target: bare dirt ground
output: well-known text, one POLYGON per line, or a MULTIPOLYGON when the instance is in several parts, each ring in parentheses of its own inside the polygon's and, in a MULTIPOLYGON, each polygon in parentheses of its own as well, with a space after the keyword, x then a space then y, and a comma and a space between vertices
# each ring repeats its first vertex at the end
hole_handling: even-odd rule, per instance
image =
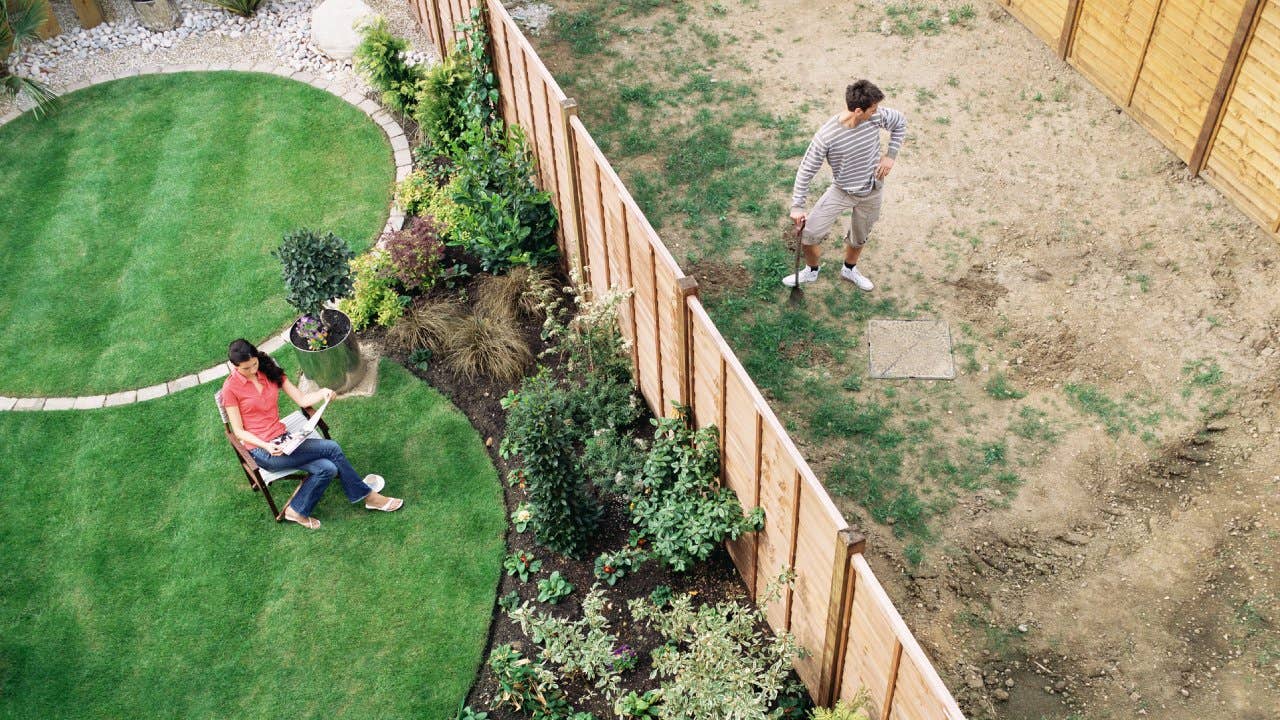
MULTIPOLYGON (((968 419, 938 418, 940 436, 1005 436, 1014 408, 985 387, 1002 372, 1056 439, 1041 443, 1018 470, 1023 483, 1011 501, 985 490, 959 499, 938 519, 924 561, 912 562, 892 526, 871 521, 852 500, 840 500, 869 536, 867 557, 970 718, 1280 718, 1280 407, 1276 403, 1280 341, 1279 245, 1184 165, 994 2, 856 3, 721 0, 687 3, 699 23, 735 40, 724 49, 737 64, 716 71, 759 89, 758 99, 778 114, 802 109, 810 131, 840 109, 844 86, 859 76, 874 79, 911 121, 910 136, 888 183, 884 213, 860 265, 884 294, 949 321, 957 337, 971 344, 954 384, 898 383, 902 395, 928 397, 943 393, 968 419), (912 6, 943 24, 904 32, 891 11, 912 6), (946 24, 947 10, 976 10, 962 26, 946 24), (1070 402, 1071 388, 1095 388, 1102 397, 1070 402)), ((798 438, 821 478, 841 450, 798 438)), ((804 408, 775 404, 782 417, 800 423, 804 408)), ((678 228, 663 234, 677 248, 684 241, 678 228)), ((830 367, 813 370, 814 379, 832 377, 830 367)))

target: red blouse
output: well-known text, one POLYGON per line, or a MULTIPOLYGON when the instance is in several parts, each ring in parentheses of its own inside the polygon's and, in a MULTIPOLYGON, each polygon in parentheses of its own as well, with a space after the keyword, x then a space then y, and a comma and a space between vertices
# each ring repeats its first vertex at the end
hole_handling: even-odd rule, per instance
MULTIPOLYGON (((223 407, 238 407, 244 429, 261 439, 268 442, 284 433, 286 429, 279 416, 278 398, 281 387, 269 381, 260 370, 257 374, 257 379, 261 386, 261 390, 254 386, 254 382, 233 369, 221 388, 221 400, 223 407)), ((242 441, 247 449, 255 446, 242 441)))

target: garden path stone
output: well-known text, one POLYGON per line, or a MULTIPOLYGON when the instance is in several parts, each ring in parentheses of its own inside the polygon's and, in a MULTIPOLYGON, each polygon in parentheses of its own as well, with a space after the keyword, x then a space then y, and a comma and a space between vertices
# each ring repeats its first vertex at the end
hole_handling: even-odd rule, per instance
POLYGON ((948 324, 941 320, 871 320, 868 324, 867 338, 869 361, 869 376, 878 379, 902 378, 921 379, 955 379, 955 367, 948 324))
MULTIPOLYGON (((120 71, 99 73, 87 81, 78 81, 62 89, 63 94, 101 83, 132 76, 167 73, 217 71, 263 72, 306 83, 339 97, 360 109, 382 128, 392 146, 396 165, 396 182, 402 181, 412 170, 412 157, 404 130, 389 112, 365 96, 363 91, 343 79, 328 80, 309 73, 264 60, 246 61, 231 63, 208 62, 164 66, 145 65, 120 71)), ((230 374, 226 364, 219 362, 209 368, 165 382, 142 388, 90 396, 49 398, 0 396, 0 412, 17 411, 92 409, 144 402, 220 379, 230 374)), ((286 345, 288 330, 287 326, 283 331, 273 334, 258 345, 260 350, 271 354, 286 345)), ((345 395, 372 395, 377 385, 377 370, 370 370, 363 382, 345 395)), ((393 202, 383 232, 399 231, 403 227, 405 215, 393 202)), ((0 125, 13 121, 24 114, 16 109, 0 116, 0 125)), ((380 354, 376 348, 366 357, 366 346, 362 346, 362 356, 376 368, 380 354)))
POLYGON ((120 405, 130 404, 137 401, 138 390, 129 390, 108 395, 105 397, 103 407, 114 407, 120 405))

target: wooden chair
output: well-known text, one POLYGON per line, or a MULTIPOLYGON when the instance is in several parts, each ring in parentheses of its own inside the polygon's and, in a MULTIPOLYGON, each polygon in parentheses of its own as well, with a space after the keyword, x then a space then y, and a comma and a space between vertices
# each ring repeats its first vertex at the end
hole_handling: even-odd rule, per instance
MULTIPOLYGON (((221 391, 214 393, 214 400, 223 423, 225 434, 252 489, 262 493, 275 520, 280 523, 284 517, 284 509, 297 493, 308 474, 298 469, 271 471, 260 468, 243 444, 233 434, 226 411, 221 402, 221 391), (290 476, 297 476, 300 482, 284 505, 278 510, 268 486, 275 481, 290 476)), ((291 432, 299 430, 314 411, 310 408, 302 408, 281 419, 287 430, 291 432)), ((325 438, 330 438, 329 427, 322 417, 316 425, 325 438)))

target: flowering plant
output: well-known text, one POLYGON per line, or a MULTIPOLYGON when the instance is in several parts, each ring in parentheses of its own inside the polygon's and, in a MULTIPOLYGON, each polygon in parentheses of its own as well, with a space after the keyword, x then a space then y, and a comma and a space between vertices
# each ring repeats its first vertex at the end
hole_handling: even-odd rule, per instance
POLYGON ((531 506, 526 502, 521 502, 511 514, 510 518, 516 531, 522 533, 526 531, 530 522, 532 521, 533 517, 531 506))
POLYGON ((622 644, 613 650, 613 669, 618 672, 622 672, 632 670, 637 666, 638 660, 638 655, 636 651, 628 645, 622 644))
POLYGON ((302 315, 296 323, 296 329, 299 336, 306 340, 309 350, 315 351, 322 350, 328 347, 327 342, 328 331, 318 316, 302 315))

